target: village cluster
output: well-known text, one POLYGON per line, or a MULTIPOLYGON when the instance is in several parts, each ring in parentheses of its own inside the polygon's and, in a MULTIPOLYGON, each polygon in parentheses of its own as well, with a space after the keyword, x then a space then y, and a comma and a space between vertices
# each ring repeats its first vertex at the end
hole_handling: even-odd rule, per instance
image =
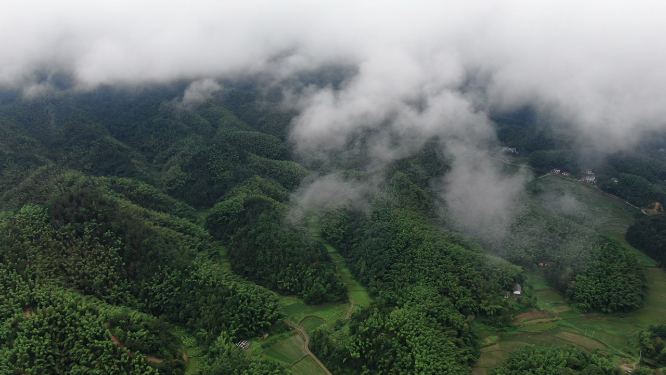
MULTIPOLYGON (((586 175, 585 177, 580 180, 582 181, 593 184, 596 183, 596 178, 594 172, 591 170, 584 170, 580 172, 586 175)), ((566 177, 570 177, 572 175, 568 172, 562 172, 560 168, 556 168, 552 170, 552 173, 557 174, 561 174, 566 177)), ((611 178, 612 181, 616 183, 618 182, 617 178, 611 178)))
MULTIPOLYGON (((589 183, 596 184, 596 177, 594 171, 587 169, 589 170, 582 170, 581 173, 587 175, 580 180, 589 183)), ((554 168, 551 173, 556 174, 560 174, 565 177, 571 178, 570 172, 563 171, 559 168, 554 168)), ((502 152, 505 152, 518 154, 517 148, 502 147, 502 152)), ((618 179, 614 177, 610 178, 610 180, 615 183, 618 183, 618 179)), ((661 149, 658 151, 662 152, 666 149, 661 149)))

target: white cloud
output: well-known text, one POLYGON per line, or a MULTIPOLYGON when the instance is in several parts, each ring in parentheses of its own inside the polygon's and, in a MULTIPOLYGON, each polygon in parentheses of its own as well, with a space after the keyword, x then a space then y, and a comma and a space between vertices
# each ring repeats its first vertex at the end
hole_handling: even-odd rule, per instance
MULTIPOLYGON (((179 1, 35 1, 4 2, 0 18, 0 85, 22 88, 27 97, 53 90, 53 85, 42 77, 58 73, 72 74, 78 89, 87 90, 102 84, 136 85, 182 79, 196 80, 184 93, 183 102, 197 103, 220 88, 213 80, 258 73, 280 80, 300 72, 342 63, 356 71, 336 91, 329 87, 308 87, 289 101, 301 110, 293 125, 292 138, 302 152, 323 156, 347 143, 349 136, 372 128, 369 168, 414 153, 431 135, 457 141, 453 171, 445 182, 444 197, 464 228, 483 226, 498 234, 511 212, 511 204, 522 189, 524 178, 503 178, 490 164, 468 156, 495 137, 485 111, 493 109, 508 110, 531 104, 548 114, 554 123, 564 123, 606 149, 635 145, 643 131, 666 128, 666 24, 663 20, 666 4, 653 1, 454 1, 362 1, 248 0, 241 2, 179 1), (481 76, 481 89, 473 93, 460 89, 481 76)), ((307 204, 321 203, 311 191, 325 191, 326 195, 357 194, 360 188, 326 177, 302 194, 307 204)))
MULTIPOLYGON (((139 84, 183 79, 224 78, 242 74, 269 73, 280 79, 298 72, 341 62, 356 67, 357 73, 338 92, 328 88, 312 88, 298 102, 302 111, 292 136, 306 149, 323 149, 339 146, 349 134, 390 122, 390 129, 417 143, 425 135, 440 134, 465 138, 488 138, 488 122, 479 110, 516 108, 526 104, 534 104, 562 123, 569 123, 602 146, 632 145, 646 129, 664 129, 666 116, 666 23, 662 20, 666 5, 655 1, 478 1, 456 2, 411 1, 306 1, 302 0, 225 2, 193 1, 129 1, 99 2, 64 0, 59 2, 34 0, 3 4, 0 23, 0 85, 22 87, 32 96, 51 86, 37 77, 60 72, 73 74, 79 89, 89 89, 101 84, 139 84), (460 87, 471 79, 470 72, 483 77, 484 96, 472 98, 461 93, 460 87)), ((395 157, 404 152, 395 149, 395 157)))
POLYGON ((208 79, 203 79, 192 82, 185 90, 182 99, 179 104, 185 107, 194 107, 210 99, 214 93, 221 90, 222 86, 213 79, 207 78, 208 79))

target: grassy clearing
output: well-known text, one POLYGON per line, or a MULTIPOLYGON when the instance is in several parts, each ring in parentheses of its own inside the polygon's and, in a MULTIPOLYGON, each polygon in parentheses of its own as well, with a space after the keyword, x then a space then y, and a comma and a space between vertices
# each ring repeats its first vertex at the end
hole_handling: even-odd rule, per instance
POLYGON ((495 351, 483 352, 475 366, 483 368, 492 368, 500 366, 507 361, 510 355, 510 351, 494 350, 495 351))
POLYGON ((555 306, 551 308, 551 311, 558 314, 564 312, 572 310, 572 309, 570 306, 566 305, 563 305, 559 306, 555 306))
POLYGON ((197 370, 199 361, 197 357, 200 355, 201 349, 196 339, 192 336, 187 333, 183 328, 176 326, 172 327, 172 333, 177 336, 181 340, 182 344, 182 349, 185 355, 188 357, 186 367, 186 373, 191 373, 197 370))
POLYGON ((344 318, 346 311, 349 307, 349 303, 327 303, 319 305, 314 305, 310 306, 306 305, 299 298, 288 296, 284 296, 280 298, 280 302, 285 312, 286 318, 294 322, 298 322, 309 316, 313 316, 322 319, 326 322, 340 318, 344 318))
POLYGON ((539 273, 535 274, 532 274, 530 279, 531 279, 533 285, 533 289, 536 291, 545 290, 551 288, 547 284, 544 277, 539 273))
POLYGON ((541 290, 535 292, 539 302, 549 304, 565 304, 566 300, 560 294, 556 292, 552 289, 547 289, 541 290))
POLYGON ((339 254, 335 248, 330 245, 325 244, 329 254, 336 265, 337 272, 343 283, 347 286, 348 292, 354 301, 356 306, 363 307, 369 306, 372 301, 372 299, 365 288, 358 282, 354 278, 343 257, 339 254))
POLYGON ((211 208, 207 208, 205 209, 197 209, 194 213, 194 215, 198 220, 199 225, 203 227, 205 220, 210 213, 212 209, 211 208))

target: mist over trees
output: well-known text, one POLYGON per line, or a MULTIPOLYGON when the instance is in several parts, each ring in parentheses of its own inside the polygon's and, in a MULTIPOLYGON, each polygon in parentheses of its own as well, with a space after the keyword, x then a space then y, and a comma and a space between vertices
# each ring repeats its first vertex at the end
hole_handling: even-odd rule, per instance
MULTIPOLYGON (((467 373, 481 353, 476 324, 499 328, 512 326, 516 311, 505 295, 542 261, 553 264, 545 272, 547 282, 581 310, 607 313, 640 308, 646 287, 645 273, 632 253, 618 241, 598 235, 590 216, 547 206, 540 184, 521 174, 490 165, 481 152, 439 134, 402 139, 398 132, 367 129, 349 137, 341 149, 310 155, 290 143, 289 128, 299 114, 281 105, 285 98, 255 82, 225 81, 196 97, 187 82, 128 91, 110 87, 83 93, 65 93, 28 100, 7 94, 0 108, 0 209, 0 270, 2 274, 3 371, 62 372, 77 366, 90 373, 121 373, 133 370, 142 373, 183 374, 190 365, 183 349, 186 341, 200 348, 196 373, 289 373, 288 369, 238 350, 236 342, 285 332, 280 296, 294 296, 311 305, 342 303, 349 298, 338 268, 323 243, 334 246, 375 302, 329 330, 321 328, 311 333, 310 349, 331 371, 351 374, 400 372, 467 373), (456 211, 478 197, 458 193, 466 189, 493 196, 478 213, 456 211), (480 228, 475 215, 485 215, 493 227, 480 228), (49 338, 37 343, 32 337, 49 338)), ((500 136, 531 147, 530 163, 546 170, 555 154, 577 163, 577 156, 557 147, 573 147, 547 132, 521 125, 500 131, 500 136)), ((618 156, 606 165, 658 185, 661 168, 642 155, 625 160, 618 156)), ((579 363, 597 363, 597 357, 561 350, 579 363)), ((529 294, 520 306, 530 306, 529 294)))

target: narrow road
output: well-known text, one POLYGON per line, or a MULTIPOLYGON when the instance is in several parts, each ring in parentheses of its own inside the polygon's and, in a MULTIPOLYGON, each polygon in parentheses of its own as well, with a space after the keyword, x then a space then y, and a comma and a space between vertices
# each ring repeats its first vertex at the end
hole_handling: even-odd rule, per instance
POLYGON ((345 320, 349 320, 351 314, 355 305, 354 301, 350 294, 347 294, 350 302, 350 306, 347 310, 345 318, 345 320))
POLYGON ((289 325, 297 330, 301 334, 304 339, 304 344, 303 351, 314 360, 323 371, 328 375, 332 375, 319 359, 309 350, 309 337, 303 328, 289 320, 285 319, 284 321, 289 325))

